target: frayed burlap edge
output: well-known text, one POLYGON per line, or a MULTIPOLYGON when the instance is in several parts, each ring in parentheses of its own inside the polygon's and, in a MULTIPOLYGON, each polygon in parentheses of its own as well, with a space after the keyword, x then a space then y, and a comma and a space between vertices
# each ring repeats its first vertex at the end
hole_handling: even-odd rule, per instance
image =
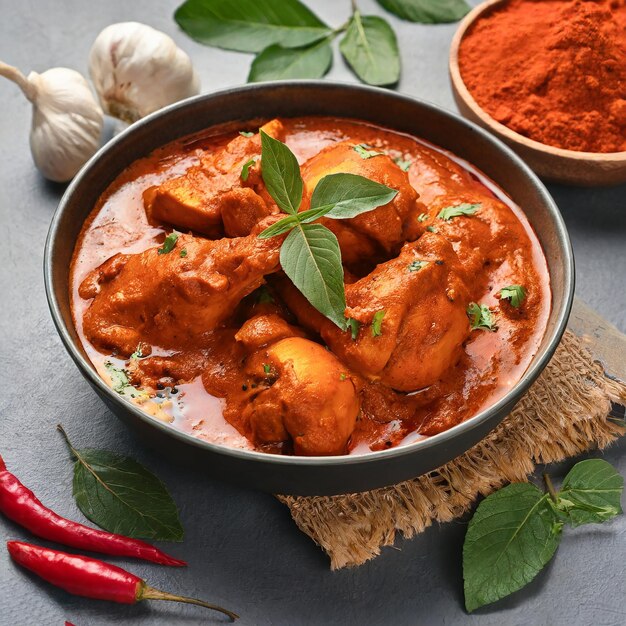
POLYGON ((606 378, 602 367, 583 346, 581 339, 568 331, 547 367, 509 416, 481 442, 461 456, 432 472, 400 484, 368 492, 347 495, 306 497, 278 496, 289 508, 296 525, 329 554, 332 569, 359 565, 378 555, 383 546, 393 545, 397 532, 409 538, 434 523, 450 521, 466 512, 479 495, 487 495, 506 482, 523 481, 532 473, 536 464, 558 461, 594 447, 603 448, 625 432, 622 426, 608 419, 612 402, 626 404, 626 384, 606 378))

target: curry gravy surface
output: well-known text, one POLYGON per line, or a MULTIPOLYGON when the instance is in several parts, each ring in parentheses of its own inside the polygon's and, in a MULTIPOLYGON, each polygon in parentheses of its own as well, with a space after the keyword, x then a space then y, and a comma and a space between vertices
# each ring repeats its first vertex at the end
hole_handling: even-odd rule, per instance
MULTIPOLYGON (((451 242, 465 271, 470 300, 490 306, 497 324, 497 331, 473 330, 464 342, 460 357, 437 382, 417 391, 399 392, 347 370, 360 394, 360 412, 345 452, 357 454, 403 445, 450 428, 497 401, 522 377, 543 337, 551 305, 549 275, 541 247, 524 214, 493 183, 467 163, 416 138, 353 120, 308 117, 281 120, 284 130, 283 141, 290 147, 302 165, 328 147, 346 140, 376 149, 408 165, 408 179, 429 214, 423 225, 451 242), (436 218, 442 208, 463 203, 480 203, 483 208, 476 215, 444 221, 436 218), (518 309, 497 297, 500 288, 513 284, 523 284, 528 295, 518 309), (468 246, 463 228, 474 238, 468 246)), ((83 333, 83 318, 92 301, 79 295, 79 288, 87 276, 116 253, 135 254, 160 245, 173 227, 147 220, 143 196, 144 190, 181 175, 201 162, 204 155, 223 148, 239 134, 230 127, 220 127, 176 141, 133 163, 108 187, 86 221, 77 242, 70 271, 73 320, 86 351, 101 376, 115 388, 115 368, 126 369, 131 382, 141 384, 137 393, 123 394, 156 418, 202 439, 229 446, 288 454, 294 451, 288 444, 253 444, 242 409, 255 391, 241 381, 241 361, 234 336, 250 314, 284 312, 291 326, 301 328, 284 305, 280 277, 270 277, 267 282, 274 302, 271 306, 259 300, 258 293, 250 294, 233 312, 233 316, 218 328, 200 351, 186 345, 178 349, 164 348, 154 341, 140 360, 96 349, 83 333), (206 386, 220 393, 207 393, 206 386)), ((311 328, 303 328, 301 334, 323 344, 311 328)), ((250 124, 245 128, 255 132, 259 125, 250 124)))

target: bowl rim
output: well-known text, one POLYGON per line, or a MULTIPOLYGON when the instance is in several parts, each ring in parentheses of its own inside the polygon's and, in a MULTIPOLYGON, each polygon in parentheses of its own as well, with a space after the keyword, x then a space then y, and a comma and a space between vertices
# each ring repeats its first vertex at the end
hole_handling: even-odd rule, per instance
POLYGON ((145 424, 196 448, 244 461, 259 462, 276 466, 329 466, 378 463, 407 456, 444 443, 480 427, 496 413, 502 411, 518 401, 536 379, 552 357, 564 333, 573 302, 575 277, 574 258, 570 239, 562 215, 548 191, 531 169, 516 153, 499 139, 472 122, 439 106, 408 95, 362 84, 323 80, 279 80, 233 87, 192 97, 167 106, 135 122, 102 146, 79 171, 66 189, 52 218, 45 244, 43 263, 45 292, 54 324, 66 349, 82 374, 101 396, 133 415, 145 424), (562 259, 563 269, 564 297, 560 303, 551 302, 556 318, 552 333, 542 349, 538 350, 525 372, 513 387, 495 403, 483 409, 472 417, 442 432, 408 444, 384 450, 355 455, 311 456, 277 455, 251 450, 230 447, 197 438, 151 416, 115 392, 98 374, 94 366, 75 344, 65 323, 55 292, 54 264, 55 248, 60 245, 59 234, 61 219, 74 193, 102 155, 113 150, 129 136, 160 118, 203 101, 244 93, 254 97, 254 93, 278 88, 306 88, 320 90, 347 90, 362 96, 374 94, 428 109, 465 127, 507 154, 540 193, 549 213, 564 254, 562 259))
POLYGON ((462 78, 459 61, 459 52, 462 41, 468 32, 481 17, 486 13, 497 9, 498 5, 503 5, 512 0, 487 0, 474 8, 463 18, 456 31, 451 43, 449 57, 449 72, 452 83, 459 96, 478 118, 490 129, 496 134, 503 136, 509 141, 530 150, 569 160, 617 165, 626 163, 626 151, 610 152, 590 152, 570 150, 547 144, 527 137, 499 122, 488 113, 475 99, 462 78))

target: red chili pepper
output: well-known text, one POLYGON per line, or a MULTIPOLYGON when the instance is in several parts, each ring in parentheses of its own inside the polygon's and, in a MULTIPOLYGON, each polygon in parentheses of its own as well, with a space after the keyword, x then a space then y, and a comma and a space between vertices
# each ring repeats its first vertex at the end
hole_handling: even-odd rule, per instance
POLYGON ((18 541, 8 541, 7 548, 13 560, 55 586, 59 587, 74 595, 126 604, 134 604, 140 601, 150 599, 182 602, 201 606, 224 613, 234 620, 239 616, 221 607, 196 599, 175 595, 150 587, 143 579, 116 566, 91 558, 66 553, 18 541))
POLYGON ((96 529, 65 519, 43 505, 30 490, 23 485, 8 469, 0 455, 0 511, 9 518, 39 537, 73 547, 115 556, 133 557, 169 566, 186 566, 185 562, 170 556, 148 543, 116 534, 96 529))

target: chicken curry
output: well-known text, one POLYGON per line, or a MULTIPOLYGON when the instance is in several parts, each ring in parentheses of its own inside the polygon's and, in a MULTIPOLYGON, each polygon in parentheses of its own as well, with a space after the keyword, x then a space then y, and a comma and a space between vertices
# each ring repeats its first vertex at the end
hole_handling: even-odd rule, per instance
POLYGON ((361 454, 406 444, 451 428, 496 401, 521 378, 543 337, 551 303, 548 271, 541 247, 522 211, 479 171, 453 155, 413 137, 354 120, 308 117, 246 124, 244 132, 232 126, 217 127, 168 145, 129 166, 104 192, 81 231, 71 266, 72 312, 85 349, 101 376, 121 395, 172 426, 213 443, 279 454, 312 455, 361 454), (286 234, 263 238, 258 235, 285 217, 265 181, 259 127, 268 136, 285 143, 298 159, 304 186, 300 211, 308 210, 315 185, 328 174, 351 173, 381 184, 396 192, 391 202, 342 220, 322 215, 316 222, 331 230, 339 244, 345 289, 345 327, 341 327, 315 308, 280 266, 286 234))

